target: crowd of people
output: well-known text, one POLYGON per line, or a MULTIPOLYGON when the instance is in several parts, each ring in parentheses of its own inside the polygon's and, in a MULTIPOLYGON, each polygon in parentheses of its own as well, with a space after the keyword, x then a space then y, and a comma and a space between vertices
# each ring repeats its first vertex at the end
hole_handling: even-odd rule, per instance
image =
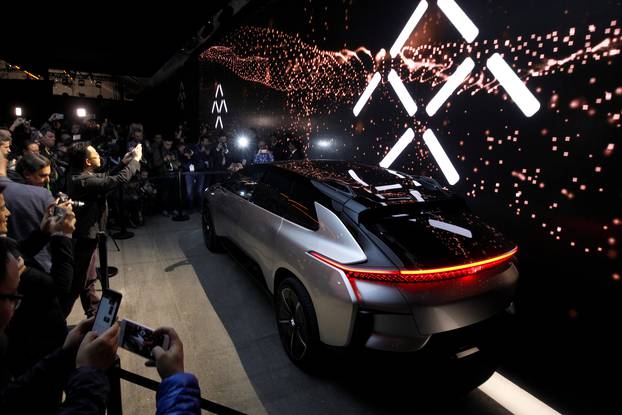
POLYGON ((63 114, 54 113, 39 129, 23 118, 18 117, 11 124, 0 129, 0 149, 9 160, 9 177, 12 181, 46 187, 53 193, 66 192, 71 172, 69 149, 76 143, 87 142, 100 154, 99 171, 113 171, 119 167, 124 154, 140 143, 144 151, 140 162, 140 174, 135 175, 123 188, 123 192, 107 194, 113 222, 116 218, 122 222, 116 225, 135 227, 143 225, 146 216, 156 213, 166 216, 177 214, 180 209, 190 210, 199 208, 203 189, 227 171, 238 169, 248 164, 270 163, 276 160, 304 158, 304 152, 300 141, 288 137, 281 146, 275 144, 276 136, 263 138, 255 137, 250 146, 241 146, 228 134, 203 128, 197 136, 191 137, 184 122, 172 134, 164 134, 154 131, 150 137, 146 135, 142 123, 132 123, 126 126, 114 123, 107 119, 100 123, 90 119, 80 123, 66 123, 63 114))
MULTIPOLYGON (((117 223, 127 220, 132 226, 140 226, 148 213, 172 214, 182 206, 189 209, 200 204, 203 189, 224 172, 238 169, 247 164, 271 163, 277 158, 303 158, 302 149, 294 140, 276 158, 265 140, 258 140, 256 151, 230 143, 228 136, 203 130, 195 140, 191 140, 183 123, 172 135, 155 134, 149 139, 140 123, 132 123, 126 128, 106 120, 99 124, 92 120, 76 124, 66 124, 63 114, 55 113, 39 129, 20 117, 0 130, 0 413, 104 413, 109 393, 108 371, 115 361, 119 331, 118 323, 100 335, 91 330, 100 299, 94 287, 98 276, 96 253, 98 234, 109 229, 108 206, 117 223), (79 297, 86 319, 70 330, 66 321, 79 297), (122 213, 130 211, 130 218, 124 218, 122 213)), ((158 331, 170 337, 170 347, 166 350, 156 346, 153 351, 153 360, 163 380, 157 392, 157 413, 200 413, 200 390, 196 377, 183 371, 183 344, 172 328, 162 328, 158 331)))

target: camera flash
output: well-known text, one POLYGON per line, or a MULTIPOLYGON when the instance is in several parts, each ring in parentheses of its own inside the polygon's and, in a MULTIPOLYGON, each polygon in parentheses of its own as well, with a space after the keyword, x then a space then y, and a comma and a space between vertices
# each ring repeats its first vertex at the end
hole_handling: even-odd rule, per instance
POLYGON ((17 117, 21 117, 23 115, 22 108, 20 107, 16 107, 15 110, 15 114, 17 117))
POLYGON ((243 136, 242 136, 238 138, 238 145, 240 148, 244 148, 248 147, 249 143, 249 139, 247 137, 243 136))
POLYGON ((77 111, 77 116, 81 118, 87 117, 86 116, 86 110, 83 108, 78 108, 77 111))

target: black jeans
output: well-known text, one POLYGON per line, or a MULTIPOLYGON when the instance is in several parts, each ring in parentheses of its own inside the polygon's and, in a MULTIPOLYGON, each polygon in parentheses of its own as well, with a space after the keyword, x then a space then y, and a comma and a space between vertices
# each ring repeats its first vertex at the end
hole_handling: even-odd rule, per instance
POLYGON ((80 296, 83 309, 88 316, 97 306, 99 302, 99 298, 95 291, 95 285, 96 279, 91 279, 87 280, 87 274, 91 259, 94 252, 97 247, 97 239, 83 238, 78 237, 73 240, 74 244, 74 275, 71 288, 72 301, 72 305, 67 312, 66 316, 70 314, 74 301, 80 296))

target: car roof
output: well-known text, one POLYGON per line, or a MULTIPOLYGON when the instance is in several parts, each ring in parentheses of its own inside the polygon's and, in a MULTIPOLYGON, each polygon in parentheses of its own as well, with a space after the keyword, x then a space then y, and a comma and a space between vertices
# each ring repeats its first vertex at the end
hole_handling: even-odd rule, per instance
POLYGON ((446 199, 450 196, 449 192, 442 188, 434 179, 424 176, 412 175, 373 165, 353 161, 333 160, 293 160, 273 163, 277 167, 289 171, 315 181, 326 184, 340 191, 350 193, 355 197, 367 200, 373 204, 386 205, 446 199))

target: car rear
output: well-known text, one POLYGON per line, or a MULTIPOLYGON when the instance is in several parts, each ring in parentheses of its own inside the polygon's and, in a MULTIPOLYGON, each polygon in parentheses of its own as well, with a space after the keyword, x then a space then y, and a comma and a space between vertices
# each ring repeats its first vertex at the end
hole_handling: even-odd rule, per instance
MULTIPOLYGON (((350 229, 366 252, 370 251, 370 242, 382 255, 369 255, 366 262, 355 264, 343 264, 332 260, 329 253, 311 253, 319 260, 343 272, 352 286, 357 298, 357 314, 351 342, 375 349, 399 351, 421 350, 433 337, 445 337, 448 332, 455 338, 456 331, 468 332, 501 314, 512 302, 518 278, 515 262, 516 246, 492 227, 470 212, 463 201, 440 189, 419 184, 417 190, 408 189, 403 179, 400 191, 387 187, 375 186, 390 192, 353 191, 354 196, 341 206, 341 216, 345 223, 351 223, 350 229)), ((369 175, 358 173, 357 179, 370 181, 369 175)))

